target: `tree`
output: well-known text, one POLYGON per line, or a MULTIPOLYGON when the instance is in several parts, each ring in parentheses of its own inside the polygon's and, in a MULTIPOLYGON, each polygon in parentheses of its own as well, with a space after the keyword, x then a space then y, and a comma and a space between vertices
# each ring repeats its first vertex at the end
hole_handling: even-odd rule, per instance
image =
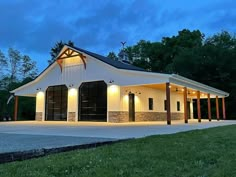
POLYGON ((33 78, 37 75, 36 62, 32 60, 31 59, 28 55, 23 55, 22 60, 22 65, 20 71, 22 73, 22 77, 24 78, 28 78, 27 77, 33 78))
POLYGON ((162 60, 165 64, 165 67, 164 72, 169 73, 177 72, 173 69, 173 63, 176 58, 178 58, 178 56, 183 54, 183 53, 188 51, 194 48, 194 49, 202 47, 204 36, 204 34, 203 34, 198 30, 191 31, 186 29, 181 30, 183 31, 179 31, 177 36, 168 37, 164 37, 162 40, 162 43, 164 47, 163 49, 164 51, 164 55, 162 60))
POLYGON ((50 52, 51 58, 52 59, 48 60, 49 65, 50 64, 54 62, 56 57, 57 57, 59 53, 65 44, 66 45, 67 45, 71 47, 74 47, 74 44, 70 39, 67 43, 62 41, 57 42, 54 46, 55 47, 52 47, 50 52))
POLYGON ((19 70, 19 68, 21 60, 22 59, 19 51, 15 49, 11 48, 9 48, 8 53, 8 61, 10 68, 9 70, 10 74, 10 80, 11 82, 15 81, 17 77, 17 73, 19 70))
POLYGON ((113 52, 109 52, 107 56, 109 58, 113 60, 118 60, 118 58, 116 54, 112 51, 113 52))
MULTIPOLYGON (((9 97, 11 95, 9 91, 10 91, 32 80, 36 75, 37 74, 36 63, 35 61, 32 61, 30 57, 26 55, 21 55, 21 53, 17 50, 9 47, 8 54, 6 57, 0 50, 0 60, 1 70, 5 74, 1 76, 0 79, 0 120, 5 114, 12 115, 13 113, 13 102, 10 102, 10 106, 6 104, 9 97), (7 66, 9 66, 6 70, 2 70, 7 66)), ((35 107, 35 98, 21 98, 22 100, 19 104, 19 116, 23 115, 22 116, 22 118, 27 118, 25 117, 33 118, 34 111, 35 107)))
POLYGON ((145 69, 150 70, 150 51, 151 45, 150 41, 140 40, 137 44, 133 46, 129 46, 125 48, 125 52, 127 53, 129 60, 129 61, 133 63, 133 65, 145 68, 145 69))
MULTIPOLYGON (((0 74, 3 74, 4 71, 7 66, 7 61, 5 56, 3 52, 0 50, 0 65, 1 67, 0 74)), ((0 78, 1 80, 1 76, 0 78)))

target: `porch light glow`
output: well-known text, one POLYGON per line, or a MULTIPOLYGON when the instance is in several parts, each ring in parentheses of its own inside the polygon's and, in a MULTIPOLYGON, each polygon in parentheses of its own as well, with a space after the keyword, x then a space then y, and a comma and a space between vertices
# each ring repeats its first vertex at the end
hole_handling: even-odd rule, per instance
POLYGON ((115 85, 111 85, 109 89, 111 93, 115 93, 118 92, 118 87, 115 85))
POLYGON ((128 95, 124 95, 123 97, 123 101, 126 103, 128 103, 129 97, 128 95))
POLYGON ((70 90, 69 88, 69 96, 76 96, 76 94, 77 90, 75 88, 71 88, 70 90))
POLYGON ((193 91, 193 95, 194 94, 197 92, 193 91))
POLYGON ((37 98, 42 98, 44 96, 44 92, 40 91, 37 93, 37 98))

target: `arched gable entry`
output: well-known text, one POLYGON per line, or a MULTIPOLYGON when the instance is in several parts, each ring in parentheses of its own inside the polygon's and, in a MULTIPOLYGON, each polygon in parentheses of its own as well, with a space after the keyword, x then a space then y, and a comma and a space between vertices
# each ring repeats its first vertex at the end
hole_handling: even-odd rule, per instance
POLYGON ((47 88, 46 93, 46 100, 45 111, 46 115, 45 116, 45 120, 54 121, 66 121, 67 119, 67 104, 68 90, 66 86, 67 85, 59 85, 55 86, 51 86, 47 88))
POLYGON ((79 88, 79 120, 82 121, 106 121, 107 119, 107 84, 103 81, 96 81, 92 82, 83 82, 79 88))

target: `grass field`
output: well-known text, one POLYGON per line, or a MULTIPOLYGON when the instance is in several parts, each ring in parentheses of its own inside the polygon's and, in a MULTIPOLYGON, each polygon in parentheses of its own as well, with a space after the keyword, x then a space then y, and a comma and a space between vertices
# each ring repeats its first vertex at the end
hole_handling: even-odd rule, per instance
POLYGON ((75 177, 132 177, 186 177, 206 177, 210 176, 225 177, 231 177, 236 176, 236 125, 227 126, 203 130, 199 130, 169 135, 153 136, 145 138, 123 142, 109 146, 105 146, 94 149, 76 151, 58 154, 40 158, 20 162, 16 162, 0 165, 0 177, 75 177))

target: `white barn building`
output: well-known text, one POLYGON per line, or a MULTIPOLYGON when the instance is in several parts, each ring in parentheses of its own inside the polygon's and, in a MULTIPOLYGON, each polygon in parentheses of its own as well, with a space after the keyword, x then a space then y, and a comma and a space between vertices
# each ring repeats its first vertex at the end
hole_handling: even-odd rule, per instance
POLYGON ((153 121, 166 120, 169 125, 172 120, 182 120, 187 123, 189 119, 193 119, 193 99, 197 99, 198 120, 201 122, 201 118, 200 99, 208 99, 208 117, 211 121, 211 99, 216 99, 217 120, 221 117, 225 119, 225 98, 230 95, 225 92, 175 74, 164 74, 149 72, 134 66, 107 58, 97 54, 78 48, 65 45, 56 59, 56 61, 46 68, 35 80, 12 91, 16 97, 15 102, 15 121, 17 117, 18 96, 23 96, 36 97, 36 115, 35 119, 38 121, 68 121, 72 122, 83 121, 127 122, 134 121, 153 121), (222 99, 223 116, 219 116, 219 98, 222 99))

